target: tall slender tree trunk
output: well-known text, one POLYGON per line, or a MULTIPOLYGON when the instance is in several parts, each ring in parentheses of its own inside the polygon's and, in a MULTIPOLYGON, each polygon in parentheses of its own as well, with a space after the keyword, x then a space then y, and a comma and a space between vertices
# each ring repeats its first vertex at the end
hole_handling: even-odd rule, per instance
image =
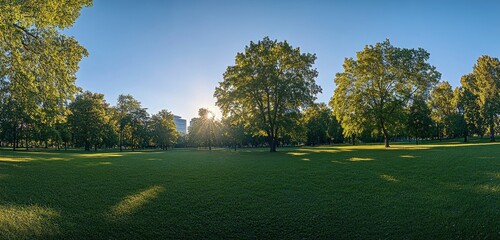
POLYGON ((16 149, 17 132, 17 128, 14 124, 13 133, 13 140, 12 144, 13 146, 13 151, 17 150, 16 149))
POLYGON ((388 148, 390 147, 389 142, 389 138, 387 128, 386 130, 384 122, 382 119, 380 122, 384 137, 384 145, 387 149, 388 148))
POLYGON ((495 142, 495 132, 494 125, 494 121, 491 121, 490 126, 490 142, 495 142))
POLYGON ((124 151, 123 150, 122 148, 123 144, 123 130, 120 130, 119 139, 119 144, 120 152, 124 151))

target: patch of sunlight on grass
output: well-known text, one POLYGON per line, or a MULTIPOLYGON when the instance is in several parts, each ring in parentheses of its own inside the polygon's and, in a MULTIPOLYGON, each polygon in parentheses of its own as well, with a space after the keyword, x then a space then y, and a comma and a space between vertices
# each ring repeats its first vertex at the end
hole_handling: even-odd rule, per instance
POLYGON ((294 152, 289 152, 287 153, 288 155, 299 156, 307 155, 310 153, 306 153, 294 152))
POLYGON ((31 157, 0 157, 0 161, 9 162, 28 162, 36 159, 33 158, 31 157))
POLYGON ((110 165, 113 163, 111 162, 108 161, 104 162, 99 162, 98 165, 110 165))
POLYGON ((355 157, 351 157, 351 158, 347 160, 351 161, 355 161, 353 162, 358 161, 371 161, 375 159, 373 158, 367 158, 355 157))
POLYGON ((153 186, 145 190, 132 195, 127 196, 121 201, 119 203, 112 207, 109 214, 112 219, 121 219, 131 215, 135 212, 141 207, 145 205, 157 197, 159 193, 163 192, 165 189, 161 186, 153 186))
POLYGON ((415 158, 418 156, 408 155, 401 155, 400 158, 415 158))
POLYGON ((486 185, 481 185, 477 188, 481 191, 486 192, 500 193, 500 186, 498 185, 490 185, 484 184, 486 185))
POLYGON ((344 152, 348 152, 353 150, 347 149, 340 149, 318 148, 302 148, 300 149, 296 149, 299 151, 311 152, 316 153, 331 153, 344 152))
POLYGON ((467 147, 482 146, 495 145, 499 145, 500 143, 500 142, 496 142, 480 143, 462 143, 458 142, 460 143, 451 143, 435 144, 431 144, 427 145, 426 143, 425 147, 435 148, 436 147, 467 147))
POLYGON ((59 233, 59 227, 52 221, 56 218, 60 217, 59 213, 49 208, 46 208, 35 205, 30 206, 8 205, 0 205, 0 239, 20 239, 43 238, 47 238, 55 235, 59 233))
POLYGON ((78 156, 76 157, 83 158, 101 158, 116 157, 120 157, 124 156, 123 154, 109 153, 91 153, 89 154, 78 154, 78 156))
POLYGON ((346 162, 336 161, 338 160, 333 160, 330 162, 341 164, 348 164, 346 162))
POLYGON ((393 145, 388 148, 385 149, 390 150, 428 150, 432 148, 428 145, 425 145, 425 147, 420 145, 393 145))
POLYGON ((51 160, 60 161, 58 160, 67 161, 71 159, 67 158, 64 158, 56 157, 52 157, 47 160, 51 160))
POLYGON ((381 177, 379 178, 383 178, 381 179, 391 182, 401 182, 393 176, 388 175, 384 174, 379 176, 381 177))
POLYGON ((305 161, 312 161, 308 158, 303 158, 300 160, 305 161))

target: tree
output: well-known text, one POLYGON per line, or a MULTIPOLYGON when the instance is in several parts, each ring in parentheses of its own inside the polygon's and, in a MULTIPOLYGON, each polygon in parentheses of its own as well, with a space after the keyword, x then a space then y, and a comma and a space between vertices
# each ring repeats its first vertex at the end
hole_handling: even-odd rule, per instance
POLYGON ((192 118, 189 128, 189 136, 190 142, 199 145, 204 145, 211 150, 214 143, 216 139, 216 135, 219 131, 221 127, 219 123, 215 119, 214 114, 209 110, 205 108, 200 108, 198 112, 198 118, 192 118))
POLYGON ((236 118, 231 118, 233 117, 229 116, 227 117, 226 117, 221 120, 222 132, 223 139, 225 140, 228 146, 229 146, 233 145, 235 152, 238 145, 240 145, 241 146, 243 141, 245 137, 245 131, 244 126, 240 119, 236 118))
POLYGON ((482 138, 485 133, 484 126, 484 121, 481 115, 481 110, 479 104, 478 96, 475 95, 474 92, 478 92, 475 79, 473 74, 467 74, 461 77, 461 83, 462 86, 460 90, 458 102, 459 108, 462 108, 464 120, 465 120, 467 125, 468 130, 468 134, 479 134, 482 138))
POLYGON ((76 96, 76 99, 69 106, 71 113, 68 117, 68 123, 72 130, 74 138, 79 146, 83 145, 86 151, 90 151, 92 144, 97 152, 98 144, 102 144, 104 126, 107 122, 107 117, 106 110, 108 105, 104 99, 104 95, 87 91, 76 96))
POLYGON ((430 130, 432 127, 431 111, 428 106, 426 102, 423 98, 415 98, 412 102, 408 114, 408 122, 407 126, 408 128, 408 132, 410 136, 415 137, 417 145, 418 143, 418 139, 428 138, 431 134, 430 130))
POLYGON ((174 121, 174 115, 170 112, 166 110, 162 110, 151 117, 152 133, 153 139, 158 147, 159 146, 163 150, 167 150, 170 145, 176 143, 179 136, 179 134, 176 129, 174 121))
POLYGON ((300 113, 300 109, 312 104, 316 97, 316 94, 321 92, 321 87, 314 83, 318 73, 313 67, 316 58, 315 54, 301 53, 299 48, 294 48, 285 41, 280 43, 267 37, 256 43, 252 42, 245 48, 244 52, 236 54, 235 65, 229 66, 224 74, 224 79, 215 90, 214 96, 217 100, 216 104, 220 107, 224 116, 233 116, 241 119, 248 130, 257 135, 266 135, 271 152, 275 152, 278 138, 286 124, 287 116, 295 116, 289 113, 300 113))
POLYGON ((478 104, 480 108, 480 112, 482 117, 489 128, 491 142, 495 142, 495 123, 497 120, 500 113, 500 62, 498 58, 494 58, 484 55, 479 58, 473 68, 476 89, 472 89, 474 94, 478 97, 478 104))
POLYGON ((81 8, 92 5, 92 0, 75 0, 61 1, 57 0, 35 1, 5 1, 0 1, 0 35, 2 39, 0 43, 0 79, 7 84, 9 95, 7 101, 12 111, 16 111, 16 116, 11 119, 14 144, 14 148, 17 144, 17 137, 22 128, 33 129, 33 123, 41 123, 51 129, 66 108, 67 100, 71 99, 78 90, 75 83, 78 64, 83 57, 88 55, 86 49, 79 45, 75 38, 61 34, 62 30, 71 27, 79 15, 81 8))
POLYGON ((130 142, 133 150, 140 147, 143 148, 149 144, 149 129, 148 125, 149 119, 149 115, 146 108, 139 108, 132 111, 130 115, 130 127, 131 133, 130 138, 130 142))
POLYGON ((401 117, 409 101, 415 96, 426 95, 431 87, 436 84, 440 77, 440 73, 436 71, 435 67, 427 63, 430 54, 423 49, 409 49, 393 47, 388 40, 374 45, 367 46, 355 55, 357 59, 346 58, 343 65, 344 71, 336 74, 335 79, 336 87, 332 101, 335 115, 341 124, 346 136, 351 136, 362 133, 364 129, 376 129, 382 133, 384 137, 385 146, 389 148, 389 138, 402 121, 401 117))
POLYGON ((330 108, 324 103, 314 104, 306 110, 303 114, 303 121, 305 125, 307 138, 307 144, 314 145, 312 146, 326 143, 330 143, 335 134, 338 130, 339 126, 330 108))
POLYGON ((117 120, 119 123, 119 140, 120 150, 121 152, 123 147, 125 138, 124 134, 126 129, 131 129, 130 127, 132 119, 132 112, 137 111, 141 108, 141 103, 134 98, 130 95, 125 95, 121 94, 118 98, 117 103, 117 120))
POLYGON ((437 136, 441 141, 443 134, 450 137, 452 134, 452 127, 451 120, 455 111, 455 108, 453 104, 453 100, 454 96, 453 91, 451 85, 447 81, 443 81, 438 84, 431 92, 429 101, 429 105, 431 110, 431 114, 432 120, 436 123, 437 129, 437 136))

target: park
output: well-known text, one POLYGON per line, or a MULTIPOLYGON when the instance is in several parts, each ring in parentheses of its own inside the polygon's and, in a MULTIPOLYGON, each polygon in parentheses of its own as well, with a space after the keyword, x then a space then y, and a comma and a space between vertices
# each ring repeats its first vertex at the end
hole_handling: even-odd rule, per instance
POLYGON ((290 1, 265 2, 153 1, 139 4, 125 1, 60 0, 28 1, 0 0, 0 239, 500 239, 500 87, 499 32, 489 26, 500 20, 494 9, 470 2, 453 5, 423 1, 416 4, 405 3, 356 1, 348 4, 290 1))

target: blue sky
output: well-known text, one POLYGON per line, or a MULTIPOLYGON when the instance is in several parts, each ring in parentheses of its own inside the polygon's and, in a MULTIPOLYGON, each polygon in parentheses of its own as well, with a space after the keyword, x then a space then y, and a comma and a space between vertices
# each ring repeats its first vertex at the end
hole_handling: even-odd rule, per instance
POLYGON ((105 94, 107 101, 114 105, 119 94, 132 94, 151 114, 166 109, 188 120, 196 116, 199 107, 207 107, 220 115, 212 95, 227 66, 233 65, 236 52, 242 52, 249 41, 257 41, 268 35, 271 39, 286 40, 294 47, 300 47, 302 52, 317 53, 317 60, 315 66, 319 72, 317 82, 324 90, 318 97, 318 102, 328 102, 334 91, 333 76, 342 69, 344 57, 352 57, 365 46, 389 39, 394 46, 412 48, 422 47, 430 53, 430 61, 442 74, 442 80, 447 80, 454 86, 458 86, 460 77, 472 71, 472 67, 479 56, 485 54, 500 58, 500 1, 384 1, 253 1, 249 0, 231 1, 156 1, 150 0, 138 1, 94 0, 94 6, 83 10, 80 17, 71 29, 66 30, 66 34, 73 35, 91 54, 80 63, 77 85, 84 89, 105 94))

